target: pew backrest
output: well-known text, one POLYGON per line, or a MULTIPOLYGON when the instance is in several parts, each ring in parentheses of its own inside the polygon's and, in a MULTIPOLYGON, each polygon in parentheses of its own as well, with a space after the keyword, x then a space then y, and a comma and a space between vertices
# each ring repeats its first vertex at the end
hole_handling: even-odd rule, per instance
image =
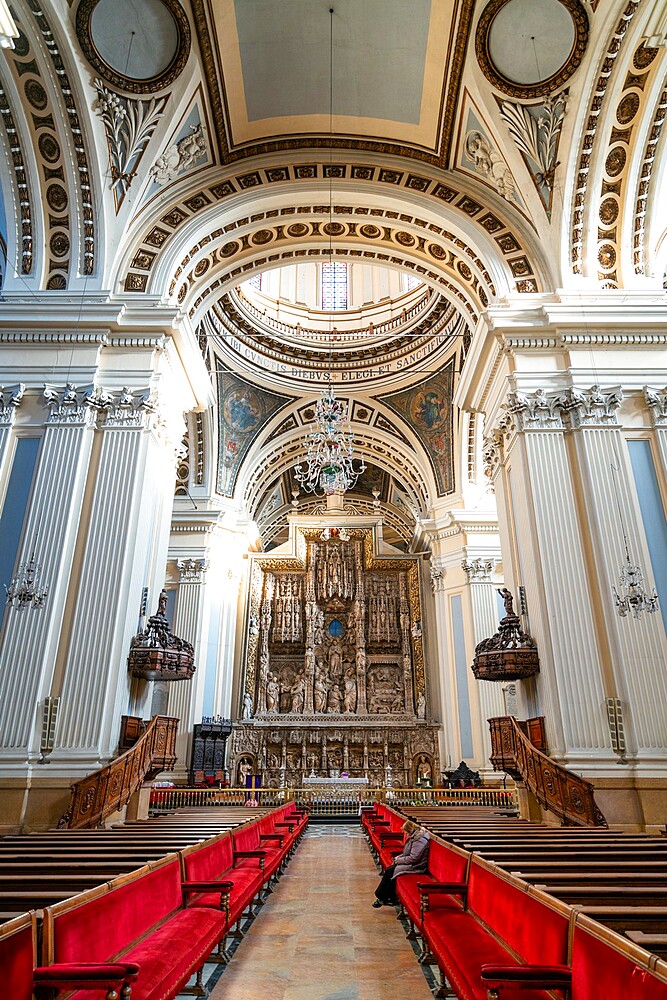
POLYGON ((34 911, 30 912, 8 921, 0 926, 0 969, 2 969, 2 982, 12 1000, 33 1000, 33 972, 36 962, 36 917, 34 911))

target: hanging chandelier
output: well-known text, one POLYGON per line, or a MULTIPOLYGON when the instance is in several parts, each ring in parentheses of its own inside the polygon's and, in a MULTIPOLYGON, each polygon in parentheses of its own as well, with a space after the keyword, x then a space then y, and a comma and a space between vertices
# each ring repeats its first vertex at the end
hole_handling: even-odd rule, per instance
POLYGON ((44 607, 49 587, 42 585, 39 579, 39 573, 40 567, 35 563, 34 551, 28 562, 20 564, 17 572, 9 586, 5 585, 6 597, 6 606, 10 606, 20 611, 29 607, 40 609, 44 607))
POLYGON ((305 468, 300 464, 295 467, 294 474, 297 481, 304 490, 320 495, 331 495, 337 492, 345 492, 353 487, 366 468, 362 457, 356 466, 353 451, 353 435, 349 429, 347 404, 336 398, 330 374, 327 385, 315 407, 315 429, 308 433, 308 445, 305 468))
POLYGON ((619 574, 621 593, 613 586, 616 610, 620 617, 626 617, 629 613, 636 619, 640 618, 642 612, 653 613, 658 610, 658 596, 655 590, 649 595, 644 588, 643 575, 640 567, 631 562, 628 551, 626 546, 626 561, 619 574))
POLYGON ((640 619, 642 612, 655 613, 658 609, 658 596, 655 588, 651 594, 646 592, 644 586, 643 575, 640 567, 632 562, 630 556, 627 536, 623 519, 618 488, 616 478, 619 469, 610 461, 613 486, 623 539, 625 554, 625 562, 622 567, 619 576, 621 592, 612 586, 616 610, 619 616, 625 617, 630 613, 634 619, 640 619))

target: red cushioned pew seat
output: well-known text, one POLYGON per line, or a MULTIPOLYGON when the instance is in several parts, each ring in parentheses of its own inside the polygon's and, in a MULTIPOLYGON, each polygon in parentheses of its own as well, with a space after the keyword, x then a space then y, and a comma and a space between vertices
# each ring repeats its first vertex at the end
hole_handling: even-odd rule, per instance
POLYGON ((443 892, 422 894, 419 887, 430 885, 457 884, 466 885, 470 858, 469 852, 432 838, 429 849, 427 873, 408 874, 398 877, 396 893, 412 924, 421 932, 422 926, 422 906, 427 906, 430 911, 442 908, 460 911, 463 905, 463 897, 443 892))
POLYGON ((208 882, 220 882, 221 890, 208 891, 192 896, 189 902, 189 906, 219 908, 220 892, 225 891, 222 887, 228 887, 228 922, 225 930, 239 919, 245 910, 261 890, 265 880, 265 874, 257 862, 234 866, 234 854, 231 834, 226 833, 202 845, 195 845, 182 851, 184 880, 185 884, 208 882))
MULTIPOLYGON (((555 900, 548 903, 529 894, 527 884, 473 856, 470 865, 467 889, 461 893, 466 909, 450 907, 430 907, 423 913, 423 935, 440 969, 459 1000, 487 1000, 487 986, 482 979, 482 965, 496 965, 517 967, 527 964, 562 968, 567 965, 570 907, 555 900)), ((511 988, 519 992, 522 1000, 549 1000, 545 989, 532 989, 530 984, 515 980, 511 988)), ((430 901, 434 895, 426 889, 430 901)))
MULTIPOLYGON (((139 972, 132 989, 132 1000, 172 1000, 203 963, 216 944, 224 937, 227 915, 221 908, 202 909, 184 906, 179 857, 172 855, 131 874, 122 876, 105 885, 48 908, 44 914, 43 965, 120 962, 137 964, 139 972)), ((77 991, 70 995, 73 1000, 105 1000, 106 989, 77 991)))

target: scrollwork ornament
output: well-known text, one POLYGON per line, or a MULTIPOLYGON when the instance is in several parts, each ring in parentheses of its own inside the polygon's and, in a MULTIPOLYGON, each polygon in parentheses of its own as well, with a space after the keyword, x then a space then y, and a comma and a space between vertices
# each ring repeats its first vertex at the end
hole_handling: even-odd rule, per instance
POLYGON ((597 383, 587 390, 580 390, 573 387, 558 398, 558 405, 566 416, 571 428, 576 429, 588 426, 610 426, 618 424, 617 412, 623 397, 620 387, 603 391, 597 383))
POLYGON ((79 387, 68 381, 63 388, 49 384, 44 385, 43 396, 49 409, 48 424, 82 424, 91 425, 95 422, 96 412, 95 395, 98 389, 94 386, 79 387))
POLYGON ((663 427, 667 426, 667 387, 660 389, 655 389, 645 385, 643 391, 645 401, 651 415, 654 427, 663 427))
POLYGON ((469 583, 475 583, 490 582, 490 578, 494 567, 494 560, 485 560, 477 558, 470 561, 463 560, 461 565, 467 577, 469 583))
POLYGON ((21 383, 10 386, 0 386, 0 424, 9 424, 13 423, 16 411, 24 396, 26 386, 21 383))
POLYGON ((534 393, 526 394, 514 391, 508 394, 506 410, 511 417, 517 430, 522 431, 533 429, 562 428, 562 422, 561 415, 558 409, 558 398, 554 395, 549 395, 542 389, 538 389, 534 393))

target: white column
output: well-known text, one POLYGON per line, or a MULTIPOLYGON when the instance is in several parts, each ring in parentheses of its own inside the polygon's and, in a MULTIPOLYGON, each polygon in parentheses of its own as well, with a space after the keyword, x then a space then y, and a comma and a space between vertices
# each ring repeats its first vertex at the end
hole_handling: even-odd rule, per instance
POLYGON ((39 710, 42 698, 49 694, 64 615, 92 445, 95 416, 92 387, 81 389, 69 384, 64 387, 46 386, 43 396, 49 411, 43 436, 21 550, 17 562, 26 562, 33 552, 41 570, 41 580, 50 588, 45 607, 38 611, 30 609, 23 613, 8 608, 0 650, 3 668, 0 674, 0 744, 5 768, 23 764, 39 755, 41 719, 39 710))
POLYGON ((533 393, 510 393, 507 403, 506 441, 504 452, 506 502, 504 506, 515 537, 514 584, 526 587, 530 631, 537 643, 541 670, 535 683, 539 704, 536 708, 546 716, 551 752, 572 754, 589 761, 613 760, 605 713, 605 684, 594 611, 586 566, 588 561, 585 535, 579 518, 578 499, 557 398, 538 390, 533 393))
POLYGON ((442 725, 440 736, 440 757, 443 771, 457 765, 461 758, 461 745, 458 720, 455 667, 451 653, 451 627, 446 580, 448 570, 441 559, 435 556, 431 558, 430 570, 435 612, 434 621, 435 629, 436 661, 429 671, 432 706, 432 714, 442 725))
POLYGON ((20 384, 10 386, 0 386, 0 476, 2 473, 4 464, 10 453, 11 430, 13 425, 17 409, 23 398, 26 385, 20 384))
POLYGON ((178 781, 185 780, 189 766, 192 728, 197 719, 192 715, 196 700, 193 696, 197 691, 201 675, 197 673, 206 669, 201 665, 202 645, 201 641, 204 582, 208 565, 205 558, 178 559, 179 585, 173 627, 174 634, 190 642, 195 650, 195 674, 192 679, 170 683, 168 714, 180 719, 176 747, 178 760, 173 777, 178 781))
POLYGON ((640 620, 618 617, 612 587, 618 587, 619 574, 626 559, 624 531, 632 561, 643 567, 647 589, 653 588, 648 571, 650 561, 640 513, 636 506, 636 495, 628 453, 618 421, 618 411, 622 398, 620 389, 600 389, 594 386, 587 390, 571 389, 560 400, 569 420, 582 480, 582 494, 594 556, 593 572, 598 583, 611 654, 611 664, 618 694, 624 707, 628 756, 632 756, 632 741, 644 764, 667 757, 667 730, 665 724, 665 706, 667 702, 667 640, 660 614, 643 614, 640 620))
POLYGON ((131 638, 137 629, 142 588, 149 587, 149 601, 155 600, 164 580, 176 456, 173 437, 166 434, 153 397, 149 390, 105 393, 105 416, 97 457, 97 472, 91 493, 86 539, 82 545, 77 595, 70 628, 59 720, 52 760, 64 759, 89 771, 96 761, 108 759, 117 744, 120 715, 126 711, 131 687, 126 663, 131 638))
MULTIPOLYGON (((472 623, 475 645, 484 639, 493 636, 498 629, 498 610, 496 596, 496 585, 491 582, 491 575, 494 569, 494 559, 476 558, 462 563, 468 580, 472 618, 472 623)), ((498 682, 476 680, 471 674, 471 686, 477 689, 479 712, 478 722, 480 739, 484 748, 483 755, 486 769, 491 767, 488 762, 491 752, 491 744, 488 718, 505 715, 505 708, 502 685, 498 682)))

